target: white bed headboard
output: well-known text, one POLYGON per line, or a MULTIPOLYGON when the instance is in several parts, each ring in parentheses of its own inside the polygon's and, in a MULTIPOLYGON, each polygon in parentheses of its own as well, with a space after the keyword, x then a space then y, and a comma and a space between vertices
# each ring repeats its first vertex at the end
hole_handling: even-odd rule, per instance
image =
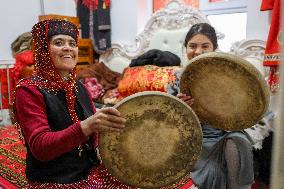
MULTIPOLYGON (((165 8, 161 10, 154 13, 149 20, 146 25, 144 29, 136 38, 136 43, 133 45, 128 45, 112 44, 112 48, 107 52, 101 55, 100 62, 103 62, 111 69, 118 72, 122 72, 124 68, 128 66, 131 60, 142 54, 148 50, 153 49, 158 49, 174 53, 180 57, 183 65, 187 64, 186 63, 185 48, 183 48, 183 44, 185 36, 190 27, 194 24, 202 22, 210 23, 206 16, 196 9, 183 5, 177 0, 172 0, 165 8)), ((217 31, 218 38, 220 39, 224 38, 224 34, 217 31)))
MULTIPOLYGON (((183 67, 187 62, 186 54, 183 45, 185 36, 190 27, 194 24, 203 22, 211 24, 210 23, 206 16, 197 9, 182 4, 177 0, 172 0, 166 7, 154 13, 148 21, 144 29, 135 39, 135 44, 112 44, 112 48, 100 56, 100 62, 104 62, 111 70, 122 73, 124 69, 128 66, 131 60, 151 49, 157 49, 169 51, 179 56, 181 59, 183 67)), ((254 65, 266 76, 267 72, 262 65, 262 61, 264 56, 265 41, 254 39, 244 39, 246 40, 239 41, 232 44, 230 53, 240 56, 246 59, 254 65)), ((226 36, 217 30, 218 39, 222 39, 226 36)))
POLYGON ((266 45, 266 42, 262 40, 256 39, 245 39, 240 41, 239 41, 232 44, 231 48, 230 53, 237 55, 244 58, 245 59, 255 66, 264 76, 265 77, 267 77, 269 72, 268 68, 263 66, 264 54, 265 49, 266 45))

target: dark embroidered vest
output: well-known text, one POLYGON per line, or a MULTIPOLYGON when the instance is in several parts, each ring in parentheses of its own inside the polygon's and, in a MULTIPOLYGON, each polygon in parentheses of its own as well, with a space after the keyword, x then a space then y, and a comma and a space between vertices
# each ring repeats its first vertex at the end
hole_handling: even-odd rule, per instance
MULTIPOLYGON (((37 160, 32 154, 29 148, 27 146, 27 165, 26 171, 27 179, 31 181, 38 182, 63 183, 64 184, 73 183, 83 179, 86 179, 91 168, 95 165, 99 165, 99 160, 95 151, 90 141, 83 145, 83 149, 81 157, 79 157, 79 150, 76 148, 71 151, 64 154, 59 157, 54 159, 50 161, 44 162, 37 160)), ((49 125, 52 131, 56 132, 64 129, 73 124, 67 108, 66 99, 64 92, 55 93, 40 89, 44 99, 46 106, 47 117, 49 125)), ((76 99, 75 109, 78 116, 79 120, 83 120, 90 116, 94 114, 91 102, 87 92, 82 83, 78 82, 77 81, 78 91, 76 94, 77 100, 76 99)))

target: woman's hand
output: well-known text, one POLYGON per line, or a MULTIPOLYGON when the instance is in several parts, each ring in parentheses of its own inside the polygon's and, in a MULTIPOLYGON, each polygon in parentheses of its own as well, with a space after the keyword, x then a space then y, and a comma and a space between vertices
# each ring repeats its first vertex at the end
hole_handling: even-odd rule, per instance
POLYGON ((119 131, 123 128, 125 127, 126 120, 122 117, 119 111, 112 107, 107 107, 99 110, 93 115, 86 119, 82 121, 81 122, 81 127, 83 132, 86 136, 90 136, 93 133, 97 131, 102 132, 108 132, 119 131))
POLYGON ((187 94, 180 93, 176 95, 178 96, 177 97, 182 100, 187 104, 190 106, 192 106, 192 105, 194 101, 194 99, 190 96, 185 95, 187 94))

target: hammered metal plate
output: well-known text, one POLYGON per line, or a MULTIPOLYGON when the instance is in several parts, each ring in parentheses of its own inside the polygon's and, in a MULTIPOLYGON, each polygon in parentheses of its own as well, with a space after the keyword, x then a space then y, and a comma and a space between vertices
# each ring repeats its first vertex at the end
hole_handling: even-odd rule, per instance
POLYGON ((100 152, 103 163, 111 175, 115 177, 125 184, 131 186, 135 186, 141 188, 157 188, 172 185, 188 175, 192 169, 200 154, 202 146, 202 130, 198 118, 189 106, 174 96, 159 92, 147 91, 134 94, 124 99, 115 106, 127 120, 125 128, 121 132, 103 133, 100 138, 100 152))
POLYGON ((251 127, 259 121, 267 110, 269 103, 269 90, 265 81, 262 75, 255 67, 245 60, 237 56, 218 52, 213 52, 200 55, 191 60, 182 74, 180 82, 180 88, 181 92, 190 95, 194 98, 194 104, 191 106, 201 121, 208 122, 213 126, 222 130, 233 131, 242 130, 251 127))

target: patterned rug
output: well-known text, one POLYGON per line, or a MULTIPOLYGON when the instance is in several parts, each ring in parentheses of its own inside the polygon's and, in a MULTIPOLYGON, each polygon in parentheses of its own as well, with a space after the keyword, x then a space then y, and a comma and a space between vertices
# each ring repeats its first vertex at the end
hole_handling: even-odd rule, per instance
MULTIPOLYGON (((18 133, 14 126, 6 126, 4 127, 0 126, 0 189, 12 189, 25 188, 26 183, 25 174, 25 160, 26 150, 24 146, 18 137, 18 133)), ((269 189, 269 186, 264 186, 256 181, 251 188, 254 189, 269 189)), ((182 189, 190 187, 192 183, 188 186, 186 185, 182 187, 182 189)))
POLYGON ((0 189, 9 189, 24 188, 26 183, 25 174, 25 160, 26 150, 24 146, 18 137, 18 133, 14 127, 12 126, 8 126, 2 127, 1 125, 0 130, 0 189))

